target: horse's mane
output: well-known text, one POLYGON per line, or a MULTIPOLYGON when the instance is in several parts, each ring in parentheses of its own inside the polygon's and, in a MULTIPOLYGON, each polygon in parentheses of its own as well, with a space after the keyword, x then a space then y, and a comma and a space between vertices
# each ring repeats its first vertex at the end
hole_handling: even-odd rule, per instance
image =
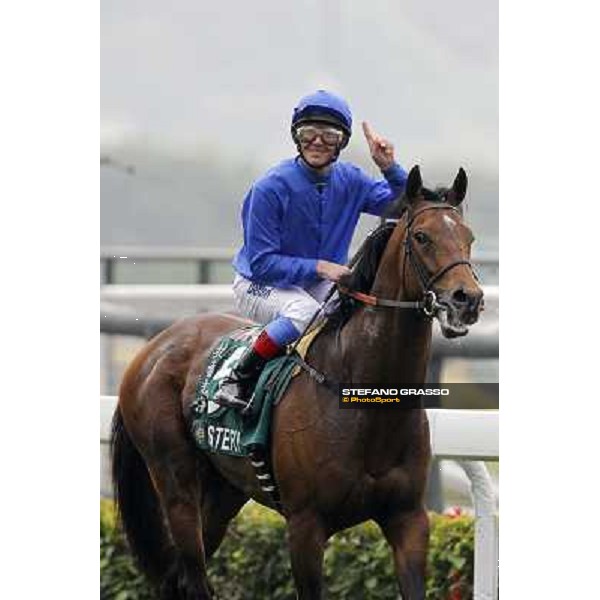
MULTIPOLYGON (((352 269, 352 273, 339 283, 345 287, 354 291, 368 293, 372 287, 382 256, 396 224, 402 217, 409 207, 406 197, 402 195, 392 202, 382 216, 382 224, 370 232, 356 253, 356 263, 352 269)), ((329 315, 325 330, 342 327, 352 315, 359 305, 358 301, 340 293, 339 305, 329 315)), ((444 202, 448 188, 439 187, 432 191, 423 187, 421 192, 425 201, 438 203, 444 202)))

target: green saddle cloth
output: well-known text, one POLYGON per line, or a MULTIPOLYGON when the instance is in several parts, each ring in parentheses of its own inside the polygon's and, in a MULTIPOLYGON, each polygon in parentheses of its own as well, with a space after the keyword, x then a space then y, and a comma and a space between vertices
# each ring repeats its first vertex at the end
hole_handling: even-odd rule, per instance
POLYGON ((291 379, 294 368, 298 363, 297 354, 285 355, 269 361, 264 368, 257 382, 251 401, 251 408, 243 417, 238 408, 221 405, 213 399, 223 382, 245 351, 254 341, 263 327, 253 326, 237 330, 219 341, 209 356, 206 369, 199 377, 196 387, 196 394, 191 409, 190 430, 198 447, 205 451, 235 456, 248 456, 249 452, 257 447, 267 449, 270 443, 270 439, 272 407, 284 393, 291 379))

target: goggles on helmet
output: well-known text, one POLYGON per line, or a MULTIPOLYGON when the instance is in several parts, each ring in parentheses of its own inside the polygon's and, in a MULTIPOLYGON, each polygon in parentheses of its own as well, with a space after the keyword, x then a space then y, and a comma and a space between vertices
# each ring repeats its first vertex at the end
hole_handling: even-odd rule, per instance
POLYGON ((323 143, 328 146, 336 146, 341 144, 345 135, 341 130, 331 127, 324 128, 313 125, 303 125, 298 127, 297 127, 295 131, 298 142, 302 144, 309 144, 314 142, 319 136, 323 143))

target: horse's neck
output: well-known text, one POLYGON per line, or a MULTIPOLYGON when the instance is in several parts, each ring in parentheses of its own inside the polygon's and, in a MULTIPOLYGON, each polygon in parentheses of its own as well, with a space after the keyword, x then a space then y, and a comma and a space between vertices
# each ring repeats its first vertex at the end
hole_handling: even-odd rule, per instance
MULTIPOLYGON (((431 340, 431 322, 423 317, 419 311, 413 309, 381 307, 382 308, 361 308, 352 318, 343 331, 344 351, 343 361, 353 383, 423 383, 425 379, 431 340)), ((404 235, 401 229, 397 228, 392 235, 383 255, 370 293, 380 298, 402 300, 417 300, 418 289, 414 284, 414 274, 408 274, 404 277, 398 265, 400 259, 401 267, 410 269, 408 262, 404 261, 404 235)))
POLYGON ((383 384, 400 383, 422 383, 425 379, 431 339, 431 325, 415 315, 397 311, 393 315, 391 309, 362 309, 347 332, 344 361, 350 368, 350 375, 353 382, 360 383, 379 383, 383 384))

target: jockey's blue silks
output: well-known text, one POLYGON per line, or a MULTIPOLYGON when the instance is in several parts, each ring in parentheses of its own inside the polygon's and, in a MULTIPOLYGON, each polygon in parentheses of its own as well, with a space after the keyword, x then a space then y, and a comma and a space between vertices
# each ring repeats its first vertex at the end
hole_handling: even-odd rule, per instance
POLYGON ((246 278, 256 282, 281 288, 307 285, 318 281, 316 263, 320 259, 344 265, 347 261, 349 246, 361 212, 380 216, 388 204, 403 191, 407 176, 403 168, 396 163, 383 173, 385 179, 374 180, 357 167, 348 163, 336 161, 325 176, 320 176, 310 169, 298 158, 283 161, 254 183, 244 200, 242 211, 244 242, 233 263, 235 270, 246 278), (322 193, 317 192, 317 183, 321 187, 322 193))

